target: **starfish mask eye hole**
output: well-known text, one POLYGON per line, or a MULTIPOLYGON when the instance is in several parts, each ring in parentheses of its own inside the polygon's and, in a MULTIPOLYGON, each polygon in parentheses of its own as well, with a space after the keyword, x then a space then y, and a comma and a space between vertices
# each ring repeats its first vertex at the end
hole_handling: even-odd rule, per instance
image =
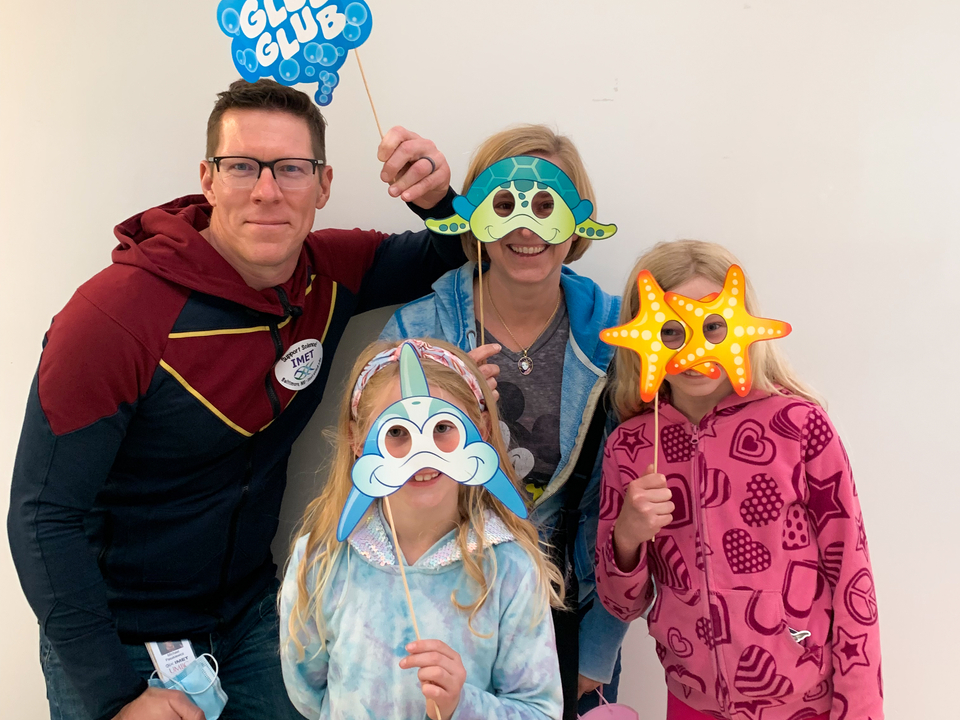
POLYGON ((394 424, 386 429, 383 436, 384 447, 389 454, 393 457, 399 459, 406 457, 409 453, 412 445, 412 439, 409 430, 401 424, 394 424))
POLYGON ((545 219, 552 214, 555 206, 553 197, 548 191, 538 191, 535 195, 532 201, 532 208, 535 216, 540 219, 545 219))
POLYGON ((499 190, 494 197, 493 202, 493 208, 496 214, 500 217, 509 217, 513 212, 515 208, 515 199, 513 194, 508 190, 499 190))
POLYGON ((664 346, 672 350, 677 350, 683 346, 685 341, 685 330, 683 324, 676 320, 670 320, 663 325, 660 334, 661 340, 664 346))
POLYGON ((703 324, 703 334, 705 339, 714 345, 722 343, 727 334, 727 325, 726 321, 722 316, 715 314, 711 314, 706 317, 703 324))
POLYGON ((458 449, 460 445, 460 433, 459 429, 453 422, 446 420, 440 420, 434 427, 433 434, 434 443, 439 451, 446 453, 451 453, 458 449))

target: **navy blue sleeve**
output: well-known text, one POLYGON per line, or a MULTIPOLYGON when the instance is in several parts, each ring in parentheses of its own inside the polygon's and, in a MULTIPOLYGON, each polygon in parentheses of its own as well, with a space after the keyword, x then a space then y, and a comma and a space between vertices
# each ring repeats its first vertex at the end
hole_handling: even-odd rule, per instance
MULTIPOLYGON (((459 237, 442 236, 425 229, 418 232, 406 232, 388 236, 379 244, 371 267, 364 276, 359 293, 356 314, 380 307, 409 302, 430 293, 432 285, 441 275, 464 264, 466 260, 459 237)), ((407 204, 420 218, 444 217, 454 214, 452 202, 456 194, 449 188, 446 197, 428 211, 411 204, 407 204)))
POLYGON ((84 529, 84 519, 108 473, 134 408, 130 405, 121 405, 113 416, 100 419, 91 425, 60 436, 54 434, 40 405, 36 376, 31 388, 14 468, 7 526, 12 555, 25 594, 69 678, 94 718, 112 718, 125 704, 140 695, 148 686, 129 662, 108 607, 105 584, 84 529))
MULTIPOLYGON (((40 362, 30 390, 13 472, 7 527, 11 551, 23 590, 66 674, 93 718, 111 718, 126 704, 141 694, 148 685, 131 665, 108 604, 108 588, 98 564, 98 557, 85 528, 109 475, 139 401, 157 364, 152 354, 121 325, 90 300, 89 291, 99 297, 92 281, 79 290, 54 320, 47 333, 40 362)), ((115 282, 103 282, 104 293, 116 293, 115 282)))

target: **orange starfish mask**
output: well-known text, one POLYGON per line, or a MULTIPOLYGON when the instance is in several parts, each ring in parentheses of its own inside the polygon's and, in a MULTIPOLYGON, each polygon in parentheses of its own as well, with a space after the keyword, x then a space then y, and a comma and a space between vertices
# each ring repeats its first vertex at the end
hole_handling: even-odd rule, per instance
MULTIPOLYGON (((607 344, 628 348, 636 352, 640 359, 640 395, 643 402, 652 402, 663 380, 669 362, 692 338, 691 326, 666 303, 664 292, 648 270, 643 270, 638 275, 639 312, 629 323, 601 331, 600 339, 607 344)), ((719 369, 708 361, 690 367, 715 380, 720 377, 719 369)), ((707 296, 706 301, 715 296, 707 296)))
POLYGON ((789 334, 792 329, 788 323, 776 320, 754 317, 746 309, 743 301, 745 281, 742 269, 737 265, 731 265, 727 272, 722 291, 714 296, 697 301, 672 292, 663 293, 666 303, 693 331, 687 343, 667 362, 666 373, 677 374, 688 369, 697 369, 697 365, 708 362, 716 363, 726 370, 734 390, 742 397, 750 391, 752 378, 748 352, 749 346, 755 342, 780 338, 789 334))

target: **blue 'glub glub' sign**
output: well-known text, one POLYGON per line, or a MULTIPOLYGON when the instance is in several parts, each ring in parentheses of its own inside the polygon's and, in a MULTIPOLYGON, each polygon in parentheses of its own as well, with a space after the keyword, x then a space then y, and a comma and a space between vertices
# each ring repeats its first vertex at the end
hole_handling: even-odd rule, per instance
POLYGON ((337 72, 346 59, 347 51, 359 47, 369 36, 372 26, 372 16, 369 6, 361 0, 337 3, 320 0, 221 0, 217 9, 217 20, 222 31, 233 39, 231 49, 235 66, 245 80, 253 82, 262 77, 271 77, 281 84, 318 83, 315 99, 320 106, 327 106, 340 79, 337 72))

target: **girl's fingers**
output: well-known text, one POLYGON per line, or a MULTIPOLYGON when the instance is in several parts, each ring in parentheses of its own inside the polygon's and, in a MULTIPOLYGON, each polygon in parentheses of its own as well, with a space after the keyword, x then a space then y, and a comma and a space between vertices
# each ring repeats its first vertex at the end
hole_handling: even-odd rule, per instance
POLYGON ((651 522, 651 526, 658 529, 664 527, 673 521, 672 515, 659 515, 654 518, 651 522))
POLYGON ((422 639, 410 643, 404 648, 411 656, 419 653, 432 652, 436 652, 452 659, 459 658, 458 654, 444 642, 434 639, 422 639))
POLYGON ((452 658, 437 652, 428 652, 409 655, 401 661, 401 667, 406 668, 411 668, 415 667, 424 668, 434 666, 438 666, 452 671, 454 666, 454 662, 452 658))
POLYGON ((419 669, 417 676, 421 683, 434 685, 449 693, 455 685, 455 678, 451 672, 444 668, 437 666, 430 666, 419 669))

